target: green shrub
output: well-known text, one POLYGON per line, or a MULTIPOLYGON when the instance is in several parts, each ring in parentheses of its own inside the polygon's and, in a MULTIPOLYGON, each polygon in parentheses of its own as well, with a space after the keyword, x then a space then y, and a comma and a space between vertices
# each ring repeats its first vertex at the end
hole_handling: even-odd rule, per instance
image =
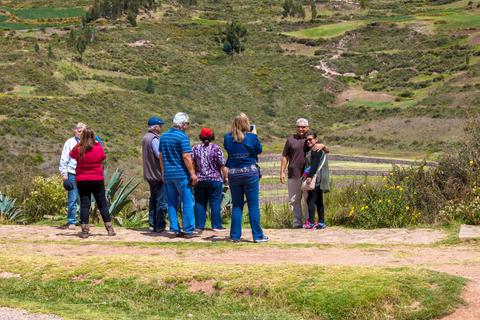
POLYGON ((469 224, 476 225, 480 225, 480 187, 474 187, 473 190, 474 196, 472 200, 459 202, 451 201, 447 202, 445 209, 439 211, 439 214, 444 217, 445 220, 450 221, 454 220, 463 222, 469 224))
POLYGON ((71 64, 64 61, 61 61, 57 63, 57 68, 58 72, 60 72, 65 79, 69 81, 77 80, 79 79, 84 75, 81 70, 74 65, 71 64))
POLYGON ((386 176, 383 185, 362 184, 352 184, 345 188, 339 196, 340 205, 342 209, 334 214, 332 218, 333 224, 341 224, 353 227, 371 228, 394 227, 403 227, 415 224, 419 221, 420 214, 413 206, 408 194, 403 186, 392 184, 386 176))
POLYGON ((261 225, 266 228, 292 228, 292 214, 289 206, 286 204, 281 207, 276 207, 271 203, 265 203, 261 209, 261 225))
POLYGON ((67 197, 62 185, 62 177, 58 176, 53 176, 48 178, 36 177, 33 180, 33 189, 24 204, 24 209, 25 219, 29 222, 33 222, 41 220, 46 215, 50 215, 55 216, 63 213, 67 205, 67 197))
POLYGON ((438 166, 431 168, 424 165, 402 168, 397 166, 384 177, 383 185, 361 184, 351 184, 340 191, 337 199, 339 208, 333 215, 331 219, 334 224, 343 224, 354 227, 376 228, 381 227, 402 227, 425 223, 448 223, 454 220, 459 220, 469 223, 480 224, 480 161, 480 118, 475 118, 468 126, 466 131, 468 139, 458 151, 452 151, 439 160, 438 166))

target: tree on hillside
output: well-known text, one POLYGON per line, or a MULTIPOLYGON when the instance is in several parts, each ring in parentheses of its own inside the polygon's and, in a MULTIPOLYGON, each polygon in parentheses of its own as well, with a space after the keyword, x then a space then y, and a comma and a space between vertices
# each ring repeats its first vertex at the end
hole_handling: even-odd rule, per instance
POLYGON ((150 78, 147 80, 147 84, 145 90, 147 93, 152 94, 155 92, 154 84, 152 78, 150 78))
POLYGON ((136 26, 136 18, 141 10, 149 11, 151 10, 155 10, 158 4, 158 0, 95 0, 93 6, 87 11, 84 19, 85 23, 89 23, 100 18, 104 18, 112 20, 116 20, 123 16, 127 16, 127 19, 132 26, 136 26))
POLYGON ((314 22, 317 17, 317 11, 316 2, 315 0, 311 0, 310 2, 311 12, 311 21, 314 22))
POLYGON ((305 10, 303 7, 302 2, 294 2, 294 0, 285 0, 283 4, 283 10, 282 14, 283 18, 289 17, 294 17, 296 16, 301 18, 304 19, 306 14, 305 15, 305 10))
POLYGON ((71 30, 67 43, 68 47, 74 51, 79 54, 79 61, 83 61, 83 55, 89 45, 93 42, 95 33, 95 29, 88 26, 85 26, 80 29, 75 30, 71 30))
POLYGON ((180 3, 185 6, 192 6, 197 5, 197 0, 179 0, 180 3))
POLYGON ((53 52, 53 50, 51 46, 51 44, 49 44, 48 49, 48 58, 51 59, 55 58, 55 56, 53 52))
POLYGON ((37 55, 40 55, 40 47, 38 43, 38 41, 35 41, 34 45, 34 49, 37 55))
POLYGON ((223 50, 228 54, 232 55, 235 53, 239 53, 245 50, 244 43, 247 32, 246 28, 238 22, 233 21, 227 24, 225 31, 223 33, 223 39, 222 37, 223 45, 223 50))

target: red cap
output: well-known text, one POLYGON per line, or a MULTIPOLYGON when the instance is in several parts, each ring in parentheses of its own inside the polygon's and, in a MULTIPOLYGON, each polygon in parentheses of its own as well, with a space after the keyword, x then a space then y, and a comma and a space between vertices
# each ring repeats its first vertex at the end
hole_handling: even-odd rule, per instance
POLYGON ((212 129, 211 129, 207 127, 203 128, 202 128, 200 133, 200 137, 203 138, 211 138, 213 136, 213 132, 212 129))

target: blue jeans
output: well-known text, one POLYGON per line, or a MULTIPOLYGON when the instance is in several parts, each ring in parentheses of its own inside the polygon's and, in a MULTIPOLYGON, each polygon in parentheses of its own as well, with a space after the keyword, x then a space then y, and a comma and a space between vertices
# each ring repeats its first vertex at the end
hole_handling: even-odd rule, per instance
POLYGON ((76 215, 79 197, 78 196, 78 192, 75 179, 75 175, 71 173, 68 173, 68 179, 72 184, 75 188, 73 190, 69 190, 67 194, 67 204, 68 208, 67 219, 67 223, 75 225, 76 223, 76 215))
POLYGON ((189 179, 185 178, 186 179, 165 180, 165 184, 168 206, 168 214, 170 222, 170 231, 177 233, 181 232, 178 221, 177 212, 179 201, 179 199, 182 204, 181 212, 182 210, 183 231, 187 234, 193 232, 195 228, 194 205, 194 199, 192 187, 189 184, 189 179))
POLYGON ((149 182, 150 189, 149 208, 149 224, 157 230, 165 229, 166 225, 165 219, 167 210, 167 199, 165 190, 164 183, 159 181, 155 182, 149 182))
POLYGON ((208 180, 206 181, 199 181, 198 185, 195 188, 195 217, 196 227, 201 229, 205 228, 207 214, 206 211, 208 203, 210 204, 211 220, 212 228, 217 229, 222 228, 221 211, 222 193, 223 185, 221 181, 208 180))
POLYGON ((231 240, 238 240, 241 238, 242 230, 242 219, 243 209, 246 197, 249 213, 249 217, 252 234, 254 240, 258 240, 264 238, 263 230, 260 225, 259 189, 259 179, 258 174, 251 175, 251 173, 247 175, 243 174, 237 175, 229 175, 229 182, 232 198, 232 220, 230 234, 231 240))

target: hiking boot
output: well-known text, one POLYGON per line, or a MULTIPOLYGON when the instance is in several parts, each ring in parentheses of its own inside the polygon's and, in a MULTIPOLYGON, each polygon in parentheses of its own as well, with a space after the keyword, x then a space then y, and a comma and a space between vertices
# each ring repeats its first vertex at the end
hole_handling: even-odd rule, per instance
POLYGON ((325 229, 327 227, 325 223, 318 223, 314 225, 314 229, 325 229))
POLYGON ((227 229, 223 227, 219 227, 221 228, 213 228, 212 231, 217 232, 225 232, 227 229))
POLYGON ((79 237, 84 239, 89 237, 90 236, 89 229, 89 225, 87 224, 81 224, 81 234, 80 232, 79 237))
POLYGON ((116 234, 114 230, 111 222, 105 222, 105 227, 108 233, 108 236, 115 236, 116 234))
POLYGON ((263 238, 255 240, 254 239, 254 243, 265 243, 269 241, 269 238, 267 236, 263 236, 263 238))
POLYGON ((310 229, 314 228, 314 224, 312 223, 308 220, 304 223, 303 228, 306 229, 310 229))

